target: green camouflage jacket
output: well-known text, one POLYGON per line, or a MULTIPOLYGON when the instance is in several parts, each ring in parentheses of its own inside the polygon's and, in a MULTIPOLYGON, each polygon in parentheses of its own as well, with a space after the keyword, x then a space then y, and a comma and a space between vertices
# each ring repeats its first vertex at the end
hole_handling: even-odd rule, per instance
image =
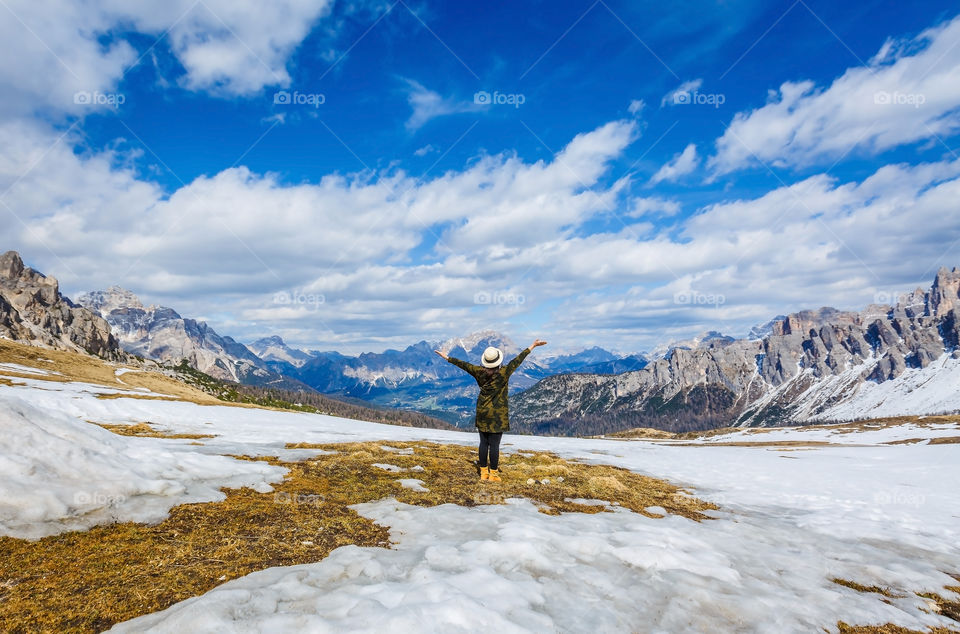
POLYGON ((480 386, 480 393, 478 397, 476 409, 476 426, 480 432, 504 432, 509 430, 508 382, 511 375, 531 351, 528 347, 508 364, 498 368, 490 369, 453 358, 447 360, 472 375, 480 386))

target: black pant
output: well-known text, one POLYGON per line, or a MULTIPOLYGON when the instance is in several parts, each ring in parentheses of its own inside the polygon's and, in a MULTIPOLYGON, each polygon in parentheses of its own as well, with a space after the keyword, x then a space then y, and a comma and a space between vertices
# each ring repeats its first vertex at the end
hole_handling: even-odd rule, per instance
POLYGON ((502 432, 497 433, 480 431, 479 458, 479 466, 482 468, 487 467, 488 461, 488 452, 489 454, 489 464, 490 468, 496 470, 499 462, 499 447, 502 436, 502 432))

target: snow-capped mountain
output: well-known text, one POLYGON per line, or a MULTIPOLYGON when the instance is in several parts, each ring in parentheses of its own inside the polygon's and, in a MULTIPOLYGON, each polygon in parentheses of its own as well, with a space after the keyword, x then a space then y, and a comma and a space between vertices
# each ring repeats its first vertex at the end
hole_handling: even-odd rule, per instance
MULTIPOLYGON (((508 360, 519 353, 523 348, 498 332, 487 330, 438 342, 421 341, 404 349, 348 356, 335 352, 303 351, 288 347, 280 337, 268 337, 250 344, 250 349, 258 353, 273 371, 295 378, 323 393, 360 399, 379 405, 419 410, 459 424, 467 424, 473 412, 477 388, 474 379, 435 354, 433 350, 441 350, 451 356, 476 363, 485 348, 491 346, 500 347, 508 360)), ((510 385, 513 392, 529 388, 542 378, 563 372, 585 372, 609 373, 642 367, 646 360, 638 355, 620 357, 598 347, 578 353, 554 357, 536 354, 528 358, 514 375, 510 385)))
POLYGON ((735 340, 715 339, 690 348, 674 347, 669 354, 653 361, 641 370, 610 376, 576 374, 549 377, 515 398, 511 415, 520 430, 563 433, 598 433, 631 427, 655 427, 674 430, 701 429, 731 425, 761 426, 810 421, 848 420, 868 416, 960 412, 960 269, 940 269, 929 291, 919 289, 901 298, 897 305, 871 305, 859 312, 846 312, 831 308, 803 311, 773 321, 765 337, 735 340))
POLYGON ((116 338, 111 335, 110 326, 99 316, 75 304, 60 294, 58 281, 53 277, 45 275, 25 266, 18 253, 10 251, 0 256, 0 337, 49 348, 85 352, 106 358, 116 358, 123 356, 116 338))
POLYGON ((130 353, 168 363, 177 363, 184 359, 193 367, 216 378, 250 384, 274 383, 281 378, 268 368, 266 363, 243 345, 227 336, 221 336, 206 323, 183 317, 171 308, 160 306, 144 306, 139 298, 130 291, 115 286, 103 291, 95 291, 78 296, 78 303, 104 318, 123 349, 130 353))
POLYGON ((312 359, 312 355, 300 350, 289 347, 280 336, 273 335, 259 339, 247 345, 248 349, 265 362, 271 362, 288 364, 297 368, 301 367, 312 359))

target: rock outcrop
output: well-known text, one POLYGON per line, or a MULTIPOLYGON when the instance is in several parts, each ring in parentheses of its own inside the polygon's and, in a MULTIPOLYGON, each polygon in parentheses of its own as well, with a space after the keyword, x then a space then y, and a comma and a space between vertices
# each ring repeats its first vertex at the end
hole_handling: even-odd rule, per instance
POLYGON ((60 294, 58 281, 54 277, 44 275, 31 268, 26 267, 18 253, 10 251, 0 256, 0 337, 50 348, 84 352, 108 359, 118 359, 124 356, 116 338, 112 336, 109 324, 99 316, 75 304, 60 294))

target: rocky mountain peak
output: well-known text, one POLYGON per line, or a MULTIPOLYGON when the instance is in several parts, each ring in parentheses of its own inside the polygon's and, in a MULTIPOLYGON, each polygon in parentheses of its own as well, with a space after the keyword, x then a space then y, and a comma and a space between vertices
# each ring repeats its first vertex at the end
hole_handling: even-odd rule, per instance
POLYGON ((960 268, 949 269, 942 267, 938 272, 929 293, 928 306, 929 314, 937 318, 947 314, 952 309, 960 306, 960 268))
POLYGON ((109 325, 98 316, 76 305, 60 295, 58 281, 24 265, 22 258, 17 252, 9 251, 0 256, 0 336, 50 348, 83 351, 103 357, 113 358, 121 355, 118 343, 111 333, 109 325))
POLYGON ((19 254, 14 251, 9 251, 0 256, 0 277, 8 279, 15 279, 20 277, 24 269, 24 264, 19 254))
POLYGON ((718 331, 705 331, 689 339, 679 340, 672 340, 667 343, 661 344, 654 348, 649 355, 652 357, 660 357, 669 358, 675 350, 681 349, 692 350, 717 346, 722 346, 733 342, 735 338, 725 335, 718 331))
POLYGON ((131 291, 118 286, 112 286, 105 290, 88 292, 78 296, 78 303, 100 314, 106 315, 117 309, 132 308, 143 309, 144 307, 139 297, 131 291))
POLYGON ((488 346, 494 346, 502 349, 505 354, 514 354, 520 350, 514 342, 504 335, 494 330, 482 330, 470 334, 464 337, 454 337, 440 344, 439 349, 446 352, 456 349, 458 347, 469 353, 488 346))
POLYGON ((830 307, 822 307, 815 310, 803 310, 789 315, 772 325, 772 334, 777 336, 790 335, 804 335, 812 329, 818 329, 825 325, 857 325, 860 321, 860 314, 852 311, 843 311, 830 307))

